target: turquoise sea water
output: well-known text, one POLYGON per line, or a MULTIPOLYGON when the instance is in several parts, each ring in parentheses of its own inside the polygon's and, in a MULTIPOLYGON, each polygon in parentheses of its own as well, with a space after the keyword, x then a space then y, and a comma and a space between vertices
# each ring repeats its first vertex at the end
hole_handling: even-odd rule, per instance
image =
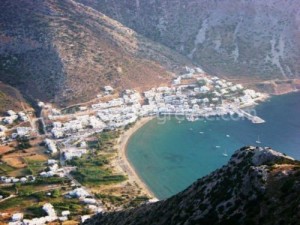
POLYGON ((251 145, 269 146, 276 150, 283 152, 300 160, 300 92, 286 95, 273 97, 270 101, 264 102, 255 108, 258 115, 267 121, 263 124, 253 124, 247 120, 230 121, 216 120, 189 122, 185 120, 180 123, 174 118, 161 125, 158 119, 154 119, 139 130, 132 136, 128 144, 127 153, 128 158, 142 179, 159 199, 164 199, 183 190, 199 178, 206 175, 225 164, 229 159, 231 154, 242 146, 251 145), (261 144, 255 143, 259 136, 261 144), (227 151, 228 157, 223 156, 224 151, 227 151))

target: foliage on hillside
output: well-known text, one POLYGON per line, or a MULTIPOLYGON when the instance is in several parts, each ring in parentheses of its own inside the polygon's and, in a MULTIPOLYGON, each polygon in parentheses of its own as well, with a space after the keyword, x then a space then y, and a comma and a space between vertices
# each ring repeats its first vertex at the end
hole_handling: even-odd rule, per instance
POLYGON ((180 224, 190 225, 195 224, 228 224, 232 225, 245 224, 265 224, 269 225, 290 224, 298 224, 299 218, 299 212, 298 207, 300 200, 300 162, 294 160, 269 148, 245 147, 235 152, 228 164, 217 170, 205 177, 201 178, 184 191, 166 200, 155 203, 142 206, 135 209, 101 215, 97 215, 85 224, 90 225, 96 224, 117 225, 133 224, 137 225, 152 224, 158 225, 169 224, 171 225, 180 224))

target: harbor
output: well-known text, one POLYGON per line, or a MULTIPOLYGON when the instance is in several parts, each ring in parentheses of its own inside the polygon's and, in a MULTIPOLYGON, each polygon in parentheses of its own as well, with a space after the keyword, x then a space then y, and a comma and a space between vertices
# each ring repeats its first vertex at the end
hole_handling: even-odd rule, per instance
MULTIPOLYGON (((294 107, 299 101, 300 96, 298 92, 287 96, 276 96, 265 102, 258 105, 254 108, 258 115, 267 122, 259 124, 251 123, 249 119, 225 120, 196 120, 192 122, 183 119, 179 124, 174 116, 163 125, 159 125, 158 118, 151 121, 134 134, 129 141, 127 153, 129 160, 140 176, 146 183, 149 188, 161 199, 171 196, 181 191, 200 177, 204 176, 226 164, 234 152, 242 146, 268 146, 300 160, 299 146, 300 144, 299 134, 300 135, 299 107, 294 107), (147 147, 144 143, 148 143, 147 147)), ((245 108, 244 111, 248 112, 245 108)))

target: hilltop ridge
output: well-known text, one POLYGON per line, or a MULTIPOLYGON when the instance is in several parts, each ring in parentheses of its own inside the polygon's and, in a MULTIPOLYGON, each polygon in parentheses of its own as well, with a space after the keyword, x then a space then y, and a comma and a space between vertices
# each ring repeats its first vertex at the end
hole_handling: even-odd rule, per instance
POLYGON ((105 214, 98 214, 86 222, 85 225, 103 224, 108 225, 112 224, 116 225, 131 224, 139 225, 152 224, 158 225, 167 224, 182 224, 186 225, 195 224, 283 224, 298 224, 299 218, 299 212, 298 208, 300 200, 300 163, 292 158, 268 148, 254 147, 244 147, 234 153, 228 163, 228 164, 197 181, 185 190, 168 199, 155 203, 144 205, 135 209, 105 214))
POLYGON ((299 61, 300 57, 299 51, 300 47, 299 37, 300 31, 299 23, 300 17, 299 2, 291 0, 284 1, 278 0, 271 0, 267 1, 253 0, 248 1, 232 0, 215 1, 209 0, 162 0, 158 1, 138 0, 134 1, 118 0, 76 0, 96 9, 113 18, 152 40, 163 44, 188 57, 210 74, 244 80, 248 82, 257 82, 261 80, 283 79, 299 79, 300 73, 299 61))

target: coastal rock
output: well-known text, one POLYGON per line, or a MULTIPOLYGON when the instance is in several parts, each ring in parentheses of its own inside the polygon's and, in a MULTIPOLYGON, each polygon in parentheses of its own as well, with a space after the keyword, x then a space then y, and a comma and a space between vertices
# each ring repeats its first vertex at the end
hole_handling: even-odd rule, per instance
POLYGON ((273 163, 277 161, 277 160, 286 159, 290 160, 294 160, 292 157, 286 156, 283 154, 279 152, 277 152, 271 149, 265 148, 258 148, 258 151, 255 151, 255 153, 252 159, 253 164, 256 165, 261 165, 265 163, 273 163))
POLYGON ((268 148, 249 147, 245 147, 236 151, 228 162, 228 164, 193 183, 190 187, 168 199, 154 203, 143 205, 137 208, 111 213, 99 214, 86 221, 87 225, 103 224, 108 225, 139 225, 152 224, 159 225, 168 224, 172 225, 182 224, 186 225, 199 224, 291 224, 297 224, 299 220, 299 212, 298 207, 300 200, 300 163, 292 158, 268 148))

